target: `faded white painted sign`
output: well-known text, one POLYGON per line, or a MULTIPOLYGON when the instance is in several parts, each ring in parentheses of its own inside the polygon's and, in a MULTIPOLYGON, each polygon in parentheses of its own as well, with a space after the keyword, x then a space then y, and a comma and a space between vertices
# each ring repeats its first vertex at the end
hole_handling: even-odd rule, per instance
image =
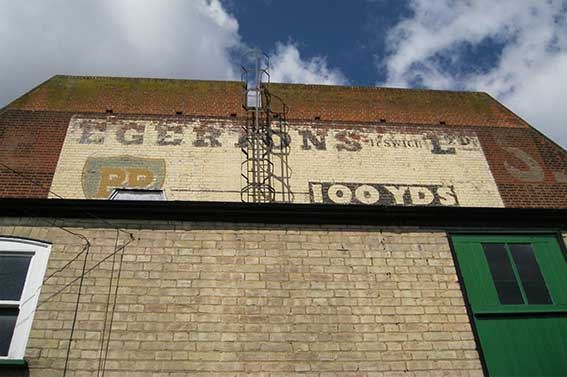
MULTIPOLYGON (((276 175, 281 176, 283 168, 291 186, 293 202, 374 205, 470 206, 501 207, 502 201, 478 139, 474 133, 452 132, 415 127, 361 126, 354 125, 347 127, 300 124, 290 124, 287 132, 271 132, 272 148, 276 175), (280 166, 285 156, 285 169, 280 166)), ((228 120, 139 119, 112 117, 74 117, 70 124, 51 189, 67 198, 107 198, 114 188, 139 188, 164 189, 169 200, 187 200, 240 201, 242 149, 245 143, 238 125, 228 120)))

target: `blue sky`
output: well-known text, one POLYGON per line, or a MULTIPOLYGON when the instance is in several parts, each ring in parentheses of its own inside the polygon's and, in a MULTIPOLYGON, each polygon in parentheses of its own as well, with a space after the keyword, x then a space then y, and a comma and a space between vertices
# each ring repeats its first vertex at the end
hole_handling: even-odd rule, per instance
POLYGON ((4 53, 0 63, 0 107, 55 74, 98 75, 231 80, 238 79, 238 57, 246 48, 259 47, 271 55, 273 81, 285 82, 486 91, 561 145, 567 148, 567 0, 230 0, 27 0, 23 1, 0 1, 0 47, 4 53))
POLYGON ((385 53, 385 38, 376 37, 384 34, 410 13, 406 1, 339 1, 335 0, 289 1, 252 0, 241 2, 233 1, 224 3, 239 21, 239 31, 246 43, 273 52, 275 41, 289 42, 294 43, 307 59, 314 56, 325 56, 329 66, 339 68, 345 75, 351 85, 372 86, 376 82, 384 81, 386 77, 384 69, 376 65, 385 53))

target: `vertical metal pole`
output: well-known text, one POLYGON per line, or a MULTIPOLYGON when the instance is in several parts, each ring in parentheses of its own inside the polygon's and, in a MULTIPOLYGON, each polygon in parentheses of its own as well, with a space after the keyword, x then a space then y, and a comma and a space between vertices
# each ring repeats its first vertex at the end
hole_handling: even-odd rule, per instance
POLYGON ((261 85, 259 81, 260 80, 260 76, 259 57, 258 49, 256 49, 255 52, 255 82, 256 102, 255 111, 256 109, 255 126, 257 130, 259 127, 259 118, 260 96, 260 91, 261 85))
POLYGON ((255 94, 256 98, 255 109, 255 124, 254 128, 255 142, 256 145, 254 149, 254 172, 255 176, 254 195, 254 202, 258 201, 259 197, 261 194, 260 184, 262 175, 261 169, 260 154, 259 150, 260 146, 258 138, 260 135, 260 86, 261 85, 259 81, 260 79, 259 53, 258 49, 255 49, 255 94))

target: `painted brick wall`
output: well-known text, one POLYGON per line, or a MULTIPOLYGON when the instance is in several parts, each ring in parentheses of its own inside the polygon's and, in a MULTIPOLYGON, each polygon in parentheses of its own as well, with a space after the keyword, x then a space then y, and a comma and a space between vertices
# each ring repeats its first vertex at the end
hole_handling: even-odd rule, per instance
POLYGON ((494 128, 490 130, 476 128, 475 130, 485 151, 493 175, 504 203, 506 207, 534 207, 567 208, 567 153, 531 129, 514 129, 494 128))
MULTIPOLYGON (((317 377, 456 376, 482 376, 482 370, 445 233, 414 230, 356 227, 303 227, 151 222, 131 222, 120 226, 129 226, 137 239, 125 248, 106 367, 108 377, 217 376, 275 377, 294 376, 317 377)), ((94 377, 98 367, 102 333, 108 338, 104 322, 113 263, 111 258, 86 276, 69 366, 73 376, 94 377)), ((59 377, 62 371, 77 292, 76 283, 38 308, 27 353, 32 377, 59 377)), ((1 219, 0 234, 32 238, 53 242, 48 274, 62 267, 83 249, 84 241, 38 219, 1 219)), ((83 220, 59 222, 86 237, 91 241, 88 268, 114 251, 117 231, 83 220)), ((46 283, 41 293, 40 303, 81 273, 81 257, 46 283)), ((128 238, 121 235, 119 245, 128 238)))
MULTIPOLYGON (((310 182, 391 184, 452 185, 456 187, 459 204, 465 206, 495 206, 567 208, 567 153, 530 129, 487 127, 423 127, 395 124, 359 124, 319 121, 315 122, 293 122, 290 129, 291 141, 289 164, 293 171, 290 178, 296 202, 312 201, 310 182), (462 154, 463 161, 457 162, 448 154, 443 167, 431 164, 426 155, 420 156, 413 148, 399 148, 398 153, 392 148, 376 148, 378 139, 390 138, 400 141, 417 141, 432 150, 431 137, 437 135, 441 149, 454 148, 446 140, 458 140, 463 136, 476 142, 484 153, 484 157, 462 154), (325 142, 324 151, 320 148, 323 138, 325 142)), ((52 186, 53 191, 65 197, 86 198, 82 184, 85 162, 88 157, 128 156, 164 160, 163 180, 152 185, 177 190, 168 194, 169 199, 196 200, 240 200, 239 191, 241 187, 239 164, 242 160, 239 143, 239 121, 233 119, 142 116, 115 116, 7 110, 0 115, 0 161, 23 174, 26 178, 0 166, 0 197, 47 197, 56 169, 59 177, 52 186), (178 125, 188 130, 185 138, 177 148, 185 151, 171 161, 170 147, 147 148, 147 143, 138 145, 130 138, 138 136, 132 128, 121 136, 127 143, 118 142, 115 128, 140 126, 145 122, 152 126, 161 125, 166 128, 166 144, 176 143, 178 125), (100 145, 80 145, 80 135, 70 135, 64 144, 69 144, 58 162, 69 125, 73 117, 105 123, 107 141, 100 145), (75 136, 75 147, 70 141, 75 136)), ((148 138, 157 138, 157 132, 148 131, 148 138)), ((275 143, 281 143, 281 138, 275 137, 275 143)), ((97 129, 91 136, 97 137, 97 129)))
MULTIPOLYGON (((377 125, 353 125, 292 122, 284 135, 274 134, 274 153, 271 157, 277 177, 282 172, 280 155, 285 153, 294 203, 380 204, 385 205, 441 205, 499 207, 503 205, 476 133, 464 129, 410 126, 397 124, 377 125)), ((169 200, 185 200, 240 201, 242 148, 240 123, 228 119, 103 116, 75 116, 70 125, 52 187, 53 191, 67 198, 107 198, 115 187, 163 188, 169 200)), ((279 189, 278 183, 274 181, 274 188, 279 189)))
MULTIPOLYGON (((275 97, 280 95, 288 106, 292 141, 289 157, 290 177, 295 202, 333 202, 361 204, 402 205, 389 188, 405 190, 403 205, 424 205, 433 194, 433 204, 453 204, 455 196, 460 206, 567 208, 567 153, 533 130, 526 123, 485 93, 479 93, 308 85, 275 84, 270 87, 275 97), (393 141, 410 143, 410 147, 394 149, 379 141, 389 138, 393 141), (412 195, 425 194, 425 199, 412 200, 412 195), (424 153, 437 147, 438 155, 424 153), (357 190, 367 198, 359 201, 357 190), (438 147, 434 146, 432 136, 437 138, 438 147), (453 148, 457 153, 442 154, 453 148), (378 192, 383 198, 375 200, 378 192)), ((105 172, 120 182, 113 186, 134 186, 167 189, 168 199, 189 200, 223 200, 240 201, 240 171, 239 128, 243 113, 240 82, 56 76, 10 104, 0 115, 0 161, 22 173, 26 178, 0 167, 0 197, 47 197, 49 188, 65 197, 77 198, 106 197, 107 193, 91 187, 85 191, 85 180, 96 186, 97 173, 88 175, 96 167, 101 168, 105 158, 113 157, 105 172), (106 123, 109 143, 72 143, 73 129, 64 142, 71 119, 106 123), (153 145, 136 143, 137 131, 144 123, 153 127, 163 127, 161 147, 154 145, 160 132, 147 130, 147 137, 155 139, 153 145), (137 175, 115 171, 120 159, 137 175), (185 128, 190 135, 171 153, 179 135, 185 128), (113 127, 123 127, 120 143, 113 127), (148 167, 154 178, 142 174, 148 167), (63 144, 65 148, 57 165, 63 144), (104 114, 112 109, 113 115, 104 114)))

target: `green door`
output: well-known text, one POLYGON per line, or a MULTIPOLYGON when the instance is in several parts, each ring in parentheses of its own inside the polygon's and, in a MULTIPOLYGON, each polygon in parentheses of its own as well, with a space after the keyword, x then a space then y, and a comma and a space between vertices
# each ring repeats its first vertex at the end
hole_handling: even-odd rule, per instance
POLYGON ((490 376, 567 376, 567 264, 557 239, 553 236, 484 236, 454 235, 452 239, 465 289, 470 305, 487 368, 490 376))

